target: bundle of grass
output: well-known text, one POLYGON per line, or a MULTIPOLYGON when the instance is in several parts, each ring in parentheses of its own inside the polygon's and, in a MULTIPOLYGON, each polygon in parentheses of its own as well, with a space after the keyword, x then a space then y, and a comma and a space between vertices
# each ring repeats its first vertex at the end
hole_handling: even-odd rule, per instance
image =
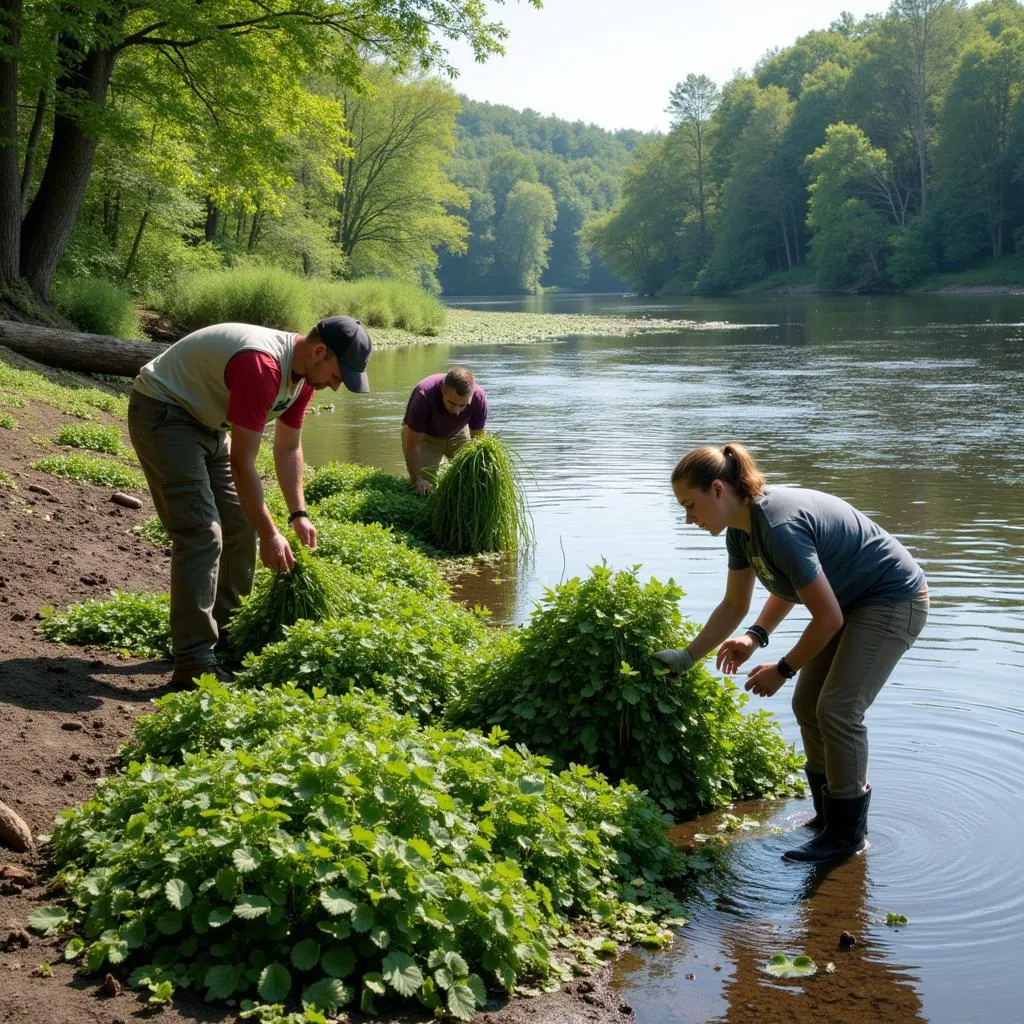
POLYGON ((295 564, 290 572, 258 572, 253 591, 228 623, 228 634, 233 655, 239 659, 251 652, 256 652, 282 638, 284 627, 304 619, 317 621, 344 613, 347 594, 345 583, 347 574, 344 569, 314 555, 302 547, 295 552, 295 564))
POLYGON ((519 457, 494 434, 483 434, 459 448, 442 472, 430 498, 433 531, 438 544, 447 551, 459 554, 477 554, 494 551, 518 551, 532 542, 532 524, 524 498, 519 457))

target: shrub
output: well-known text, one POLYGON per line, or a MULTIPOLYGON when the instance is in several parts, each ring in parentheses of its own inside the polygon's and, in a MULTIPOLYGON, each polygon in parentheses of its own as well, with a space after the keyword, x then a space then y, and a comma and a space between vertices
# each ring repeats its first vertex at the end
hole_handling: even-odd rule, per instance
POLYGON ((122 440, 120 429, 116 426, 103 426, 95 424, 79 424, 62 426, 53 439, 56 444, 99 452, 112 455, 121 454, 125 449, 122 440))
POLYGON ((376 523, 349 523, 326 519, 317 523, 317 555, 347 567, 360 574, 403 585, 433 596, 448 596, 449 589, 433 561, 402 543, 388 528, 376 523))
POLYGON ((473 555, 493 551, 516 551, 532 542, 532 529, 516 455, 495 434, 483 434, 461 446, 444 466, 430 498, 431 522, 435 539, 441 548, 452 553, 473 555))
POLYGON ((266 1003, 281 1003, 301 993, 303 1001, 330 1013, 358 997, 363 1012, 375 1012, 378 1000, 410 999, 466 1020, 485 1002, 487 985, 512 991, 519 982, 562 973, 549 951, 576 919, 603 936, 660 943, 669 937, 651 918, 672 900, 656 882, 686 875, 690 861, 665 839, 665 818, 631 786, 614 789, 582 768, 554 776, 544 760, 473 733, 423 729, 378 707, 354 729, 346 722, 332 727, 321 715, 286 722, 259 745, 189 754, 178 767, 133 763, 118 777, 102 781, 89 804, 60 815, 49 844, 71 912, 45 907, 29 924, 43 932, 76 929, 65 956, 84 955, 86 972, 132 960, 132 984, 190 985, 214 1000, 256 995, 266 1003))
POLYGON ((375 468, 352 464, 330 462, 316 469, 304 486, 304 492, 307 502, 316 503, 336 494, 362 490, 368 490, 407 495, 412 491, 407 480, 375 468))
POLYGON ((105 279, 92 277, 79 277, 60 282, 53 288, 52 299, 57 309, 83 331, 96 334, 139 340, 147 340, 140 319, 130 296, 124 289, 105 279))
POLYGON ((154 595, 149 593, 114 590, 110 599, 85 601, 71 606, 63 611, 57 611, 47 605, 41 609, 42 620, 38 628, 40 633, 49 640, 78 645, 93 645, 118 651, 126 656, 143 657, 166 657, 171 649, 168 595, 154 595))
POLYGON ((317 297, 317 306, 322 316, 343 313, 357 317, 369 327, 397 327, 415 334, 437 336, 446 321, 446 307, 439 299, 417 286, 391 279, 364 278, 353 281, 343 282, 322 282, 317 297))
POLYGON ((427 544, 432 544, 434 540, 429 505, 426 498, 415 493, 409 485, 400 490, 389 486, 385 489, 362 488, 338 492, 310 506, 310 512, 318 520, 322 518, 346 522, 371 523, 375 522, 392 528, 427 544))
POLYGON ((94 485, 135 489, 142 489, 146 487, 146 482, 142 473, 118 463, 102 458, 74 453, 72 454, 50 456, 32 463, 32 467, 58 476, 90 483, 94 485))
POLYGON ((587 763, 614 780, 627 779, 646 790, 674 815, 690 814, 725 803, 755 788, 759 794, 792 790, 799 760, 777 735, 776 727, 763 717, 748 726, 740 710, 746 699, 730 681, 716 679, 699 664, 681 679, 672 677, 650 656, 658 649, 684 646, 697 632, 692 623, 682 621, 677 605, 681 592, 673 583, 638 583, 635 570, 615 573, 602 564, 586 579, 575 578, 544 594, 529 623, 492 663, 478 666, 461 700, 448 716, 454 724, 485 728, 493 723, 508 731, 513 740, 553 758, 556 764, 587 763))

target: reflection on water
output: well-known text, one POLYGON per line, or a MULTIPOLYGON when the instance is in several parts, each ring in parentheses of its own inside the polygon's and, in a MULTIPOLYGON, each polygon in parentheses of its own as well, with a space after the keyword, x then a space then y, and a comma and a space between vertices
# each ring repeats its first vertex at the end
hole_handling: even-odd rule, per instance
MULTIPOLYGON (((471 366, 491 396, 492 424, 522 455, 531 473, 528 496, 538 538, 530 567, 512 575, 503 567, 462 582, 462 597, 489 605, 499 621, 523 622, 545 587, 586 571, 603 557, 616 569, 641 564, 641 576, 675 577, 687 592, 682 609, 694 619, 705 620, 725 586, 724 543, 685 526, 666 481, 677 458, 693 445, 736 439, 749 444, 771 480, 821 488, 843 496, 901 536, 926 568, 933 598, 929 624, 870 712, 873 794, 869 851, 831 873, 807 899, 795 869, 777 858, 789 840, 769 833, 744 838, 731 860, 731 883, 681 931, 675 949, 621 964, 618 978, 641 1023, 699 1020, 841 1020, 843 1003, 827 1007, 847 976, 859 979, 874 1020, 1023 1022, 1016 965, 1024 923, 1024 818, 1017 809, 1024 768, 1024 577, 1024 299, 863 299, 653 303, 613 296, 497 301, 491 308, 672 316, 708 327, 636 338, 583 338, 524 346, 421 347, 409 352, 376 352, 370 367, 372 395, 338 395, 336 410, 311 420, 304 439, 310 464, 341 458, 403 472, 398 429, 407 393, 420 378, 458 362, 471 366), (772 952, 803 952, 837 963, 837 974, 779 985, 756 970, 772 952), (862 939, 850 956, 833 950, 842 929, 862 939), (907 915, 911 924, 896 931, 877 923, 889 911, 907 915)), ((769 703, 788 739, 799 738, 784 692, 769 703)), ((771 653, 791 645, 806 618, 795 613, 773 641, 771 653)), ((766 811, 791 827, 801 804, 766 811)))

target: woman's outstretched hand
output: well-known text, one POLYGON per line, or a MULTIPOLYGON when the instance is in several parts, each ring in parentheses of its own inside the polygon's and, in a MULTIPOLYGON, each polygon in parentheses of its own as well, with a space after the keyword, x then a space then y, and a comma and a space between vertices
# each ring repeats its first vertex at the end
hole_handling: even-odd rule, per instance
POLYGON ((757 645, 756 641, 749 635, 744 635, 724 641, 720 646, 716 658, 716 667, 725 674, 734 674, 749 658, 757 645))
POLYGON ((751 691, 757 696, 768 697, 772 696, 781 688, 785 681, 779 672, 776 663, 763 663, 750 670, 744 690, 751 691))

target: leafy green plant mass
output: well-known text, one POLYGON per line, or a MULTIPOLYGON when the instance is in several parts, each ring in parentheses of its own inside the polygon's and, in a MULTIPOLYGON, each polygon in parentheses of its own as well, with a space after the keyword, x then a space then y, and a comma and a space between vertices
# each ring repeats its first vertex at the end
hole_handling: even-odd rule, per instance
POLYGON ((747 715, 740 710, 747 699, 729 681, 716 678, 699 665, 680 678, 671 676, 650 656, 660 648, 684 646, 696 634, 696 626, 682 620, 677 603, 682 593, 673 583, 638 582, 636 570, 616 573, 602 564, 586 579, 575 578, 544 594, 529 623, 490 664, 481 666, 468 681, 465 695, 449 715, 456 724, 479 727, 497 724, 518 741, 562 764, 577 763, 592 765, 613 780, 626 779, 647 790, 672 814, 682 815, 721 805, 741 796, 792 791, 800 762, 766 711, 747 715))
POLYGON ((118 651, 127 656, 146 657, 167 657, 171 648, 168 595, 155 595, 143 592, 129 592, 114 590, 110 599, 84 601, 59 612, 46 605, 40 611, 42 620, 38 628, 43 637, 57 642, 84 645, 90 644, 118 651))
POLYGON ((140 733, 134 755, 170 754, 177 764, 132 761, 119 776, 102 781, 89 804, 61 814, 49 844, 69 906, 41 909, 30 924, 39 931, 68 934, 67 956, 83 958, 87 972, 131 961, 135 986, 188 986, 210 998, 257 997, 266 1004, 300 999, 328 1013, 355 1000, 370 1013, 383 1001, 415 999, 429 1008, 466 1020, 485 1001, 488 988, 512 991, 520 983, 565 975, 551 948, 571 942, 567 928, 576 920, 606 940, 664 943, 670 936, 654 919, 677 905, 659 882, 687 877, 692 860, 665 839, 666 818, 648 798, 627 784, 614 788, 583 767, 555 775, 546 760, 505 744, 503 735, 421 728, 362 693, 337 697, 270 690, 243 696, 240 712, 235 692, 209 678, 194 692, 171 695, 140 733))
POLYGON ((460 447, 442 471, 430 498, 433 531, 440 547, 455 554, 476 554, 494 551, 516 551, 532 541, 532 525, 525 501, 521 476, 515 453, 494 434, 483 434, 460 447))

